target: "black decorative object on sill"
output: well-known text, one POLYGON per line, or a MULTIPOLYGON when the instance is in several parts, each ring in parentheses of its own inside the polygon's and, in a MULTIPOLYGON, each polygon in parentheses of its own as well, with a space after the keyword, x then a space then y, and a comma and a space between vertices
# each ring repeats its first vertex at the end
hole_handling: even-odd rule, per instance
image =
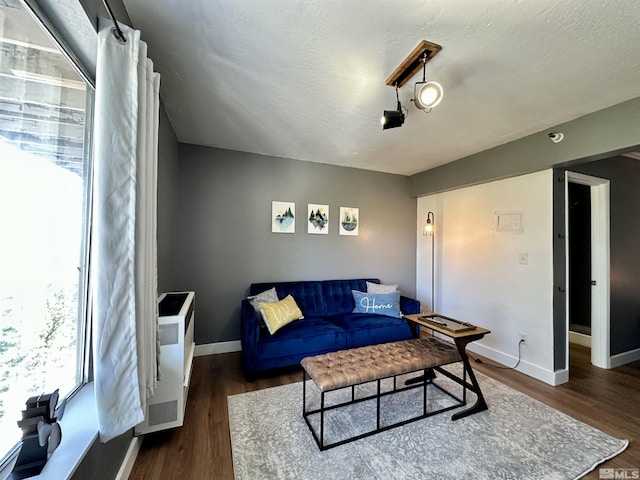
POLYGON ((49 457, 61 442, 61 428, 58 421, 62 418, 66 404, 66 398, 58 407, 59 390, 55 389, 54 393, 31 397, 26 401, 26 410, 22 410, 22 420, 18 421, 18 425, 23 431, 23 436, 21 449, 11 474, 6 480, 17 480, 32 477, 39 474, 43 469, 49 457))

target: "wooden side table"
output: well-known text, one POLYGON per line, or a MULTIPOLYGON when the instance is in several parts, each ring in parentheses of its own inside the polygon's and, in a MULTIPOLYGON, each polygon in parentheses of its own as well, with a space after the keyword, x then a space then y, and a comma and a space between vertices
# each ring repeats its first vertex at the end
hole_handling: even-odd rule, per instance
POLYGON ((461 358, 465 374, 468 375, 471 385, 464 378, 460 378, 443 369, 439 368, 436 370, 459 384, 464 385, 470 390, 476 394, 477 398, 475 403, 469 408, 456 413, 452 416, 452 420, 456 420, 481 411, 487 410, 488 407, 470 363, 466 348, 469 343, 483 338, 486 334, 491 333, 489 330, 476 326, 472 329, 459 332, 455 332, 429 322, 425 321, 422 317, 430 315, 437 315, 448 319, 455 320, 449 317, 431 312, 426 313, 412 314, 404 316, 416 337, 419 336, 419 327, 424 327, 448 337, 454 341, 461 358))

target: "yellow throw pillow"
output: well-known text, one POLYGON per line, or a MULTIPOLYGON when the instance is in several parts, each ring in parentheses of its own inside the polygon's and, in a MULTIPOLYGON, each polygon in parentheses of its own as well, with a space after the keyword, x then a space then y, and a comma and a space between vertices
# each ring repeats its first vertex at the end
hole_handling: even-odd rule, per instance
POLYGON ((279 329, 295 320, 303 318, 302 313, 300 309, 291 295, 289 295, 282 300, 276 303, 271 303, 261 302, 260 305, 263 311, 265 322, 269 331, 272 335, 279 329))

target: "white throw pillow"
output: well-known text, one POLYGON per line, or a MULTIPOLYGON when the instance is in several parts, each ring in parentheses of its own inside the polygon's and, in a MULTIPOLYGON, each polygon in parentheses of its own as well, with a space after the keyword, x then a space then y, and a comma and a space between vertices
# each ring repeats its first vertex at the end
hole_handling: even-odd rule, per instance
POLYGON ((390 293, 398 291, 398 284, 389 285, 379 284, 367 281, 366 283, 367 289, 367 293, 378 294, 383 294, 390 293))

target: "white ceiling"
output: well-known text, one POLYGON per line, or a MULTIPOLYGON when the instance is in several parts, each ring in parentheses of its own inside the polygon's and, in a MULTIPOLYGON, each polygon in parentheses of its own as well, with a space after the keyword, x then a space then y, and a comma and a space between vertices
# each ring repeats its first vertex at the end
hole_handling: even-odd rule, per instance
POLYGON ((141 30, 161 79, 161 95, 179 141, 261 154, 410 175, 531 134, 640 95, 640 0, 185 0, 123 0, 135 27, 141 30), (379 122, 383 109, 395 109, 395 89, 384 84, 387 77, 423 39, 442 45, 442 51, 427 64, 427 79, 440 81, 446 91, 443 102, 427 115, 412 105, 413 84, 422 78, 420 72, 400 90, 400 100, 409 112, 403 127, 383 131, 379 122))

